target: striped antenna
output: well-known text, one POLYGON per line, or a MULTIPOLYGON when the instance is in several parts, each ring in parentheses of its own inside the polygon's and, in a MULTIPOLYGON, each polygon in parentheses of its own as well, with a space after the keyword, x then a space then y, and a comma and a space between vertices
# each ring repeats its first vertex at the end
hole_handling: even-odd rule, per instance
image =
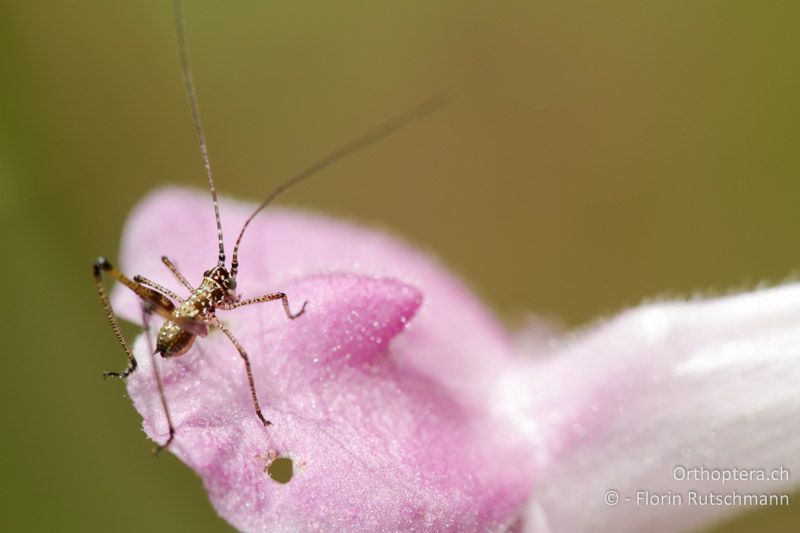
POLYGON ((220 215, 217 194, 211 168, 206 141, 199 114, 196 93, 190 64, 185 25, 183 5, 182 0, 174 0, 173 5, 174 9, 176 29, 181 65, 182 75, 189 102, 201 153, 203 164, 205 168, 211 192, 215 212, 219 251, 218 260, 218 266, 225 266, 225 253, 220 215))

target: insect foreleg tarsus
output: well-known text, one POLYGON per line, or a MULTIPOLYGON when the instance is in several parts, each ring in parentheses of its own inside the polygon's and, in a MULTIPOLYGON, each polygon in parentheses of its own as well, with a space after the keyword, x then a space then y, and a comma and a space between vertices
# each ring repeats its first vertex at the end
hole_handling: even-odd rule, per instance
POLYGON ((291 313, 287 295, 281 292, 277 292, 254 298, 239 300, 225 309, 233 309, 249 305, 273 301, 277 300, 281 300, 283 305, 284 310, 287 317, 292 320, 296 319, 304 313, 309 300, 305 300, 298 313, 291 313))

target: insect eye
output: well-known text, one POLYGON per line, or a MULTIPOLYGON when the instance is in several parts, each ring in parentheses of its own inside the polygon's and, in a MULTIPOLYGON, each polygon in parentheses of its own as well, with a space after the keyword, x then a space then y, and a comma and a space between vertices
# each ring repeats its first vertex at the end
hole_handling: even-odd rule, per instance
POLYGON ((237 286, 237 283, 235 279, 231 278, 229 282, 229 285, 232 290, 235 290, 237 286))
POLYGON ((211 272, 212 271, 208 270, 203 273, 203 277, 209 277, 211 273, 211 272))

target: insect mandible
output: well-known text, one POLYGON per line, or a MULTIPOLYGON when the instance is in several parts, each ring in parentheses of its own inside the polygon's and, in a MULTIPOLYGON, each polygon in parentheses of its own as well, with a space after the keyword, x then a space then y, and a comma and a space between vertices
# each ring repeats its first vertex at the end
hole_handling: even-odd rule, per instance
POLYGON ((243 362, 255 413, 265 427, 272 423, 264 416, 259 402, 248 353, 230 330, 215 316, 218 310, 227 311, 248 305, 281 300, 287 319, 295 320, 303 314, 308 302, 304 302, 298 311, 292 312, 287 295, 282 292, 274 292, 256 297, 243 299, 237 292, 238 252, 245 231, 253 219, 282 192, 353 153, 374 143, 416 119, 428 114, 445 103, 441 94, 429 99, 412 109, 385 122, 372 130, 331 152, 275 188, 245 221, 235 242, 230 267, 226 266, 226 256, 218 200, 204 133, 200 119, 195 88, 190 65, 182 2, 174 0, 173 4, 181 70, 214 209, 218 242, 218 256, 216 265, 206 271, 198 287, 193 287, 169 258, 162 255, 162 262, 191 294, 184 298, 151 280, 139 275, 129 278, 103 257, 98 258, 93 265, 93 274, 98 294, 113 331, 128 356, 128 365, 122 372, 105 372, 104 377, 112 376, 125 379, 137 369, 137 361, 129 343, 122 332, 106 291, 103 275, 108 275, 132 291, 141 299, 144 332, 150 345, 149 353, 162 407, 168 424, 169 435, 166 441, 155 448, 156 454, 174 441, 176 431, 172 421, 155 360, 155 353, 167 358, 184 354, 189 350, 197 337, 205 337, 211 328, 217 328, 228 338, 240 355, 243 362), (149 333, 149 320, 154 313, 165 319, 158 332, 154 350, 149 333))

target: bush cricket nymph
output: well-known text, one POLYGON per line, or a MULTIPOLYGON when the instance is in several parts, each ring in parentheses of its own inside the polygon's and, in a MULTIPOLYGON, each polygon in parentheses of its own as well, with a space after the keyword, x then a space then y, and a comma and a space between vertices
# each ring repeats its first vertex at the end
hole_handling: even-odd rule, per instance
POLYGON ((174 0, 175 22, 182 75, 199 144, 200 151, 212 199, 215 216, 218 241, 218 255, 216 264, 206 271, 197 287, 192 286, 169 258, 162 255, 162 262, 189 292, 189 296, 184 298, 151 280, 139 275, 129 278, 103 257, 98 258, 93 265, 93 274, 98 294, 114 333, 128 356, 128 365, 122 372, 107 372, 103 375, 125 379, 137 369, 137 362, 130 345, 121 330, 104 285, 103 274, 109 275, 132 291, 141 299, 144 332, 150 347, 149 352, 153 362, 152 366, 169 432, 167 440, 156 448, 157 452, 170 445, 176 435, 154 358, 156 353, 165 358, 182 355, 189 350, 197 337, 205 337, 211 328, 217 328, 229 339, 240 355, 243 363, 255 413, 265 427, 271 424, 263 414, 256 391, 249 355, 230 329, 216 317, 217 310, 226 311, 249 305, 281 300, 287 319, 298 319, 304 313, 307 302, 293 312, 287 295, 282 292, 272 292, 256 297, 243 299, 236 291, 239 268, 238 251, 246 229, 255 216, 285 190, 439 107, 443 102, 443 97, 437 96, 390 120, 327 155, 289 179, 273 190, 245 221, 235 242, 229 268, 227 264, 219 206, 204 133, 200 119, 195 89, 190 66, 182 2, 174 0), (154 312, 165 319, 158 332, 154 349, 149 332, 149 320, 154 312))

